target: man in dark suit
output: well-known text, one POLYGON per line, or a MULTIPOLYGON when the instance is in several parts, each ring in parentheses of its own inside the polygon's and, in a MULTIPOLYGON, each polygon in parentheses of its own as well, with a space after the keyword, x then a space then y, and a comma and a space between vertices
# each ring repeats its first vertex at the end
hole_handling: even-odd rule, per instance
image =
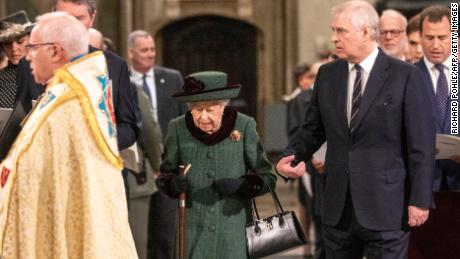
MULTIPOLYGON (((434 123, 438 134, 451 134, 450 105, 450 75, 452 67, 451 62, 451 38, 450 11, 448 7, 439 5, 436 5, 425 8, 420 15, 420 23, 421 43, 423 51, 425 55, 416 65, 422 72, 424 84, 427 88, 432 103, 433 111, 435 115, 434 123)), ((460 158, 456 160, 442 159, 436 161, 436 168, 434 176, 433 190, 437 191, 442 190, 460 190, 460 158)))
MULTIPOLYGON (((155 65, 156 50, 154 38, 146 31, 138 30, 130 33, 128 40, 128 56, 132 63, 131 74, 131 80, 138 87, 137 90, 143 92, 147 95, 150 102, 150 106, 143 109, 142 116, 143 122, 147 113, 160 125, 163 140, 166 136, 169 122, 187 111, 185 104, 177 101, 170 96, 181 91, 183 83, 182 77, 179 71, 155 65), (149 111, 144 110, 148 107, 149 111)), ((130 210, 131 215, 135 213, 140 217, 145 209, 149 209, 148 258, 164 259, 173 258, 174 246, 174 241, 176 234, 175 220, 177 200, 169 198, 158 191, 152 189, 153 194, 150 198, 150 208, 146 206, 137 206, 137 211, 130 210)), ((141 190, 142 186, 134 186, 130 185, 130 189, 137 189, 141 190)), ((152 145, 152 143, 140 143, 140 146, 152 145)), ((136 202, 142 202, 138 197, 136 202)), ((150 181, 155 179, 146 177, 150 181)), ((146 141, 146 139, 141 139, 141 142, 146 141)), ((162 139, 158 140, 162 145, 162 139)), ((155 173, 159 173, 158 167, 155 173)))
POLYGON ((325 183, 322 200, 323 235, 327 258, 362 258, 364 254, 368 259, 379 258, 406 258, 409 236, 408 226, 420 226, 427 220, 432 201, 431 187, 434 164, 434 136, 435 132, 429 99, 427 91, 420 87, 421 75, 415 67, 390 57, 377 48, 378 26, 378 14, 369 3, 362 1, 348 1, 333 8, 332 39, 340 59, 322 66, 316 78, 311 104, 303 125, 291 141, 282 158, 276 165, 277 171, 286 178, 297 178, 305 172, 305 165, 303 161, 295 165, 295 159, 309 158, 327 139, 328 148, 325 165, 325 183))

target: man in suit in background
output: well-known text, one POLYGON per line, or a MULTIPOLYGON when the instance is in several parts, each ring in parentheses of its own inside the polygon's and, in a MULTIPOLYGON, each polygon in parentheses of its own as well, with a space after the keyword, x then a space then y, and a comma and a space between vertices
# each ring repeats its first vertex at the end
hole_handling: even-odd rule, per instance
MULTIPOLYGON (((425 56, 415 65, 422 70, 424 84, 427 88, 432 103, 433 111, 435 115, 434 123, 438 134, 450 134, 450 75, 452 66, 451 63, 451 38, 450 11, 448 7, 440 5, 436 5, 425 8, 420 15, 420 31, 422 48, 425 56)), ((456 160, 445 159, 441 160, 436 160, 436 169, 434 175, 433 189, 436 191, 443 190, 460 190, 460 158, 456 160)))
POLYGON ((401 60, 405 60, 404 50, 405 50, 407 43, 407 37, 405 31, 407 24, 407 20, 404 15, 395 10, 389 9, 382 12, 379 22, 379 30, 380 34, 379 41, 379 45, 385 53, 390 56, 401 60))
POLYGON ((388 56, 377 47, 378 29, 378 14, 369 3, 362 1, 348 1, 332 8, 332 38, 339 60, 321 66, 315 81, 311 104, 304 123, 290 143, 276 167, 277 171, 286 178, 297 178, 305 172, 305 165, 303 161, 295 165, 295 159, 308 159, 327 139, 328 147, 325 164, 325 182, 322 204, 323 235, 327 258, 362 258, 364 254, 368 259, 381 258, 406 258, 409 236, 409 227, 421 226, 427 219, 432 202, 432 174, 434 166, 434 136, 435 132, 428 93, 420 87, 421 76, 419 70, 406 63, 388 56))
MULTIPOLYGON (((156 122, 160 126, 163 139, 166 137, 168 124, 170 120, 175 118, 186 112, 186 107, 184 103, 181 103, 171 98, 172 94, 181 91, 183 83, 182 77, 179 71, 155 65, 156 51, 155 42, 152 36, 147 32, 142 30, 138 30, 130 33, 128 40, 128 55, 132 64, 131 73, 131 80, 137 87, 138 92, 142 92, 148 97, 149 105, 141 106, 142 118, 144 124, 147 119, 151 120, 149 126, 156 122)), ((130 210, 130 217, 135 217, 140 220, 140 215, 144 215, 145 211, 149 211, 148 236, 148 258, 173 258, 174 245, 174 241, 176 233, 175 221, 177 201, 166 196, 154 189, 154 184, 148 193, 144 193, 144 198, 138 197, 139 204, 136 208, 137 211, 130 210), (143 202, 145 197, 150 201, 150 208, 143 202)), ((149 144, 145 136, 148 132, 143 132, 139 143, 142 149, 141 154, 142 156, 150 145, 154 144, 154 138, 150 138, 149 144)), ((136 181, 130 181, 130 189, 143 188, 136 181)), ((152 179, 150 175, 145 178, 149 187, 152 179)), ((159 173, 159 167, 152 165, 154 173, 159 173)), ((160 137, 155 144, 162 144, 162 138, 160 137)), ((145 156, 144 161, 149 161, 148 152, 145 156)), ((143 131, 145 131, 147 125, 143 125, 143 131)), ((131 219, 132 222, 138 219, 131 219)))
POLYGON ((143 87, 145 79, 149 92, 148 94, 152 103, 153 115, 160 125, 164 139, 166 137, 167 129, 170 120, 179 116, 187 111, 185 104, 174 100, 171 95, 182 90, 183 80, 180 72, 176 70, 155 65, 156 51, 156 46, 153 37, 146 31, 138 30, 131 33, 128 40, 128 56, 132 63, 131 76, 132 81, 138 86, 143 87))

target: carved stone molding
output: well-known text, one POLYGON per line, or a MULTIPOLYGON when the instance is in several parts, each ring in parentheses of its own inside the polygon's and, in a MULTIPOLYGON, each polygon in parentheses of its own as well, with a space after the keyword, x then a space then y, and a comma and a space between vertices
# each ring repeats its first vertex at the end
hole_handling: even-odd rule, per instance
POLYGON ((165 11, 166 17, 173 19, 179 17, 181 13, 181 9, 180 0, 166 0, 165 11))
POLYGON ((237 9, 238 16, 242 17, 243 18, 252 19, 253 15, 253 1, 251 0, 238 0, 237 9))

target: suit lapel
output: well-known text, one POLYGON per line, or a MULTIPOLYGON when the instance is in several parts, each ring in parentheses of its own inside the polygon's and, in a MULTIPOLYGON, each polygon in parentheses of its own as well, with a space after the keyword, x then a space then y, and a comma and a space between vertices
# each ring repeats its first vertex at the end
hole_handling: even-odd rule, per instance
POLYGON ((436 95, 434 91, 434 87, 431 78, 430 74, 426 65, 423 58, 415 65, 422 71, 422 73, 423 79, 425 83, 425 87, 428 87, 428 91, 432 104, 432 108, 433 112, 435 115, 437 127, 438 131, 441 132, 444 127, 444 125, 442 125, 441 119, 439 116, 440 113, 438 109, 439 109, 438 105, 436 103, 436 95))
POLYGON ((347 118, 347 107, 348 85, 348 78, 349 74, 348 67, 348 63, 343 61, 339 69, 339 83, 337 84, 338 88, 336 91, 337 95, 336 107, 337 113, 339 117, 338 120, 341 128, 340 132, 342 132, 345 139, 349 139, 349 133, 348 135, 349 130, 347 118))
POLYGON ((155 87, 157 100, 157 106, 158 108, 161 107, 161 101, 164 100, 163 96, 161 95, 165 92, 161 91, 162 87, 161 86, 161 82, 165 83, 164 82, 164 78, 162 78, 162 74, 160 69, 154 68, 155 87))
POLYGON ((361 104, 360 105, 356 120, 357 129, 354 133, 358 132, 362 121, 378 93, 383 86, 387 78, 388 74, 388 58, 379 48, 379 53, 374 64, 369 76, 364 92, 361 104))

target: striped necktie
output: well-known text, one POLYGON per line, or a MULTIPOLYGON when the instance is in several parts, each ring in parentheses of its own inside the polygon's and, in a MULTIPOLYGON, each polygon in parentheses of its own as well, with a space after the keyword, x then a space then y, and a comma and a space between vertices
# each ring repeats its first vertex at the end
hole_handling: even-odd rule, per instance
POLYGON ((437 81, 436 90, 436 102, 439 109, 441 121, 443 125, 446 119, 447 112, 448 108, 449 93, 448 92, 448 85, 446 76, 444 72, 444 65, 442 64, 436 64, 435 67, 439 72, 439 76, 437 81))
POLYGON ((356 72, 356 76, 353 88, 352 104, 351 108, 350 123, 350 133, 353 133, 356 128, 356 121, 359 110, 359 108, 362 98, 362 93, 361 95, 362 89, 362 83, 361 68, 357 63, 354 67, 356 72))

